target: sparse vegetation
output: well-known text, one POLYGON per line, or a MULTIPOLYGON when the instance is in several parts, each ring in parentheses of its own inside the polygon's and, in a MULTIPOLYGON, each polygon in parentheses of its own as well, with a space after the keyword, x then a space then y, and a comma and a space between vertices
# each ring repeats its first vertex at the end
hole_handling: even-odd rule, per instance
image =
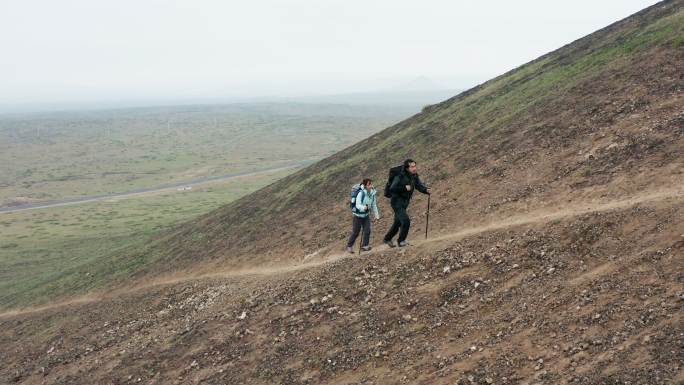
MULTIPOLYGON (((112 383, 333 384, 650 384, 683 383, 682 282, 683 237, 684 103, 682 76, 684 53, 671 45, 681 33, 682 1, 665 1, 433 107, 240 199, 161 232, 143 244, 113 253, 112 271, 132 271, 136 278, 70 302, 0 314, 0 376, 16 383, 112 383), (388 168, 408 156, 417 159, 422 179, 433 188, 429 238, 423 241, 425 196, 416 196, 408 209, 412 211, 411 246, 403 248, 378 247, 356 257, 342 252, 350 215, 345 203, 350 182, 364 175, 383 182, 388 168)), ((27 226, 42 236, 54 226, 67 233, 93 213, 81 212, 69 217, 47 214, 27 226)), ((97 221, 128 222, 138 213, 118 206, 116 214, 97 215, 97 221)), ((381 235, 391 221, 379 222, 373 232, 381 235)), ((387 201, 382 198, 379 210, 388 217, 387 201)), ((158 213, 176 212, 176 205, 158 213)))
MULTIPOLYGON (((573 158, 571 167, 558 160, 547 159, 553 154, 559 157, 572 155, 571 149, 562 150, 582 137, 609 126, 614 120, 625 116, 620 106, 634 110, 648 105, 647 99, 657 96, 644 94, 646 88, 660 84, 659 92, 669 89, 679 58, 670 48, 672 39, 682 34, 684 11, 666 7, 662 11, 654 10, 649 22, 641 20, 638 28, 626 21, 607 28, 441 103, 431 106, 429 112, 419 114, 368 138, 302 171, 286 177, 274 184, 203 217, 201 223, 188 223, 185 229, 179 228, 158 239, 156 248, 168 250, 175 262, 182 265, 184 245, 195 226, 214 226, 206 231, 210 240, 201 247, 192 247, 194 260, 212 257, 208 251, 217 243, 233 245, 225 262, 238 264, 275 247, 298 251, 305 255, 333 244, 341 235, 335 219, 342 215, 340 202, 345 193, 340 188, 364 174, 381 181, 386 177, 386 168, 409 156, 421 159, 421 169, 433 180, 454 194, 472 184, 473 173, 479 177, 498 164, 491 163, 556 162, 554 168, 535 173, 518 175, 528 182, 523 190, 508 192, 513 198, 550 190, 549 180, 558 182, 575 174, 569 171, 561 177, 555 175, 558 169, 580 170, 575 176, 580 179, 592 176, 586 165, 573 165, 582 160, 573 158), (298 219, 301 213, 293 207, 315 204, 321 219, 316 223, 329 231, 310 235, 298 219), (288 228, 288 232, 271 233, 275 221, 288 228), (289 236, 290 232, 307 235, 307 241, 289 236), (253 200, 261 202, 259 211, 250 210, 253 200), (257 242, 256 234, 270 234, 257 242), (671 71, 664 76, 657 71, 671 71), (650 67, 658 64, 664 68, 650 67)), ((615 160, 606 157, 602 170, 619 167, 615 160)), ((497 173, 499 178, 513 178, 508 168, 505 174, 497 173)), ((469 207, 478 207, 482 199, 473 199, 469 207)), ((505 195, 498 186, 488 186, 494 192, 505 195)), ((526 170, 540 167, 533 163, 521 167, 526 170)), ((603 133, 603 141, 613 140, 611 134, 603 133)), ((498 202, 482 212, 486 213, 500 206, 498 202)), ((552 188, 563 189, 560 183, 552 188)))
MULTIPOLYGON (((295 161, 322 157, 408 113, 407 109, 288 104, 270 104, 152 108, 72 113, 35 114, 0 118, 0 173, 4 182, 0 187, 0 202, 26 202, 124 191, 238 171, 258 170, 295 161)), ((272 182, 294 171, 288 170, 261 174, 182 192, 174 191, 100 202, 0 214, 4 230, 0 234, 0 308, 46 302, 57 297, 84 292, 127 277, 163 256, 145 247, 155 234, 201 215, 272 182), (133 258, 126 258, 132 251, 139 253, 133 258)), ((199 232, 192 235, 192 242, 207 242, 206 235, 199 232)))
MULTIPOLYGON (((118 279, 125 279, 142 267, 153 262, 158 255, 154 253, 144 253, 134 260, 128 261, 119 258, 125 249, 143 250, 147 242, 159 231, 213 210, 217 207, 251 192, 288 174, 289 170, 241 178, 186 192, 165 192, 144 196, 2 214, 4 229, 0 237, 0 306, 7 307, 45 302, 53 298, 97 288, 118 279)), ((206 237, 199 231, 192 239, 200 240, 206 237)))

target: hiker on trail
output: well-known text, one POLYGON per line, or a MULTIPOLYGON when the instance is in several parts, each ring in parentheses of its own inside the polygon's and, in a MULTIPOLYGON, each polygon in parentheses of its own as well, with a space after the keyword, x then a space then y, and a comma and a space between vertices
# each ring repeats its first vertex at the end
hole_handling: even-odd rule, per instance
POLYGON ((391 247, 396 247, 392 239, 399 231, 398 244, 399 247, 404 247, 409 245, 406 240, 410 226, 410 219, 406 211, 409 205, 414 190, 416 189, 422 193, 427 194, 431 194, 431 189, 424 185, 418 176, 416 162, 411 159, 406 159, 402 166, 395 167, 390 170, 390 176, 385 189, 385 196, 391 199, 390 203, 394 213, 394 221, 384 238, 384 243, 391 247))
POLYGON ((354 253, 353 246, 359 234, 362 228, 363 232, 361 243, 361 250, 366 251, 372 250, 369 243, 371 232, 371 224, 370 211, 372 210, 377 221, 380 217, 376 202, 376 190, 373 186, 371 179, 363 179, 362 183, 353 187, 351 197, 351 205, 353 217, 352 226, 352 230, 348 241, 346 250, 351 253, 354 253))

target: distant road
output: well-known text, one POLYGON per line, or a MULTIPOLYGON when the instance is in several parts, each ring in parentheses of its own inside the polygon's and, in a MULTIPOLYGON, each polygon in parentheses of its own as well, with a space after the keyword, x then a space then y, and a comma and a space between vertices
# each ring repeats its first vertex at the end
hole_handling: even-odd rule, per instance
POLYGON ((120 197, 126 197, 181 187, 197 185, 212 181, 223 181, 238 177, 255 175, 294 168, 299 168, 313 163, 316 160, 306 160, 255 171, 250 171, 236 172, 215 176, 199 178, 187 181, 161 185, 154 187, 137 189, 125 192, 97 195, 47 201, 29 203, 20 205, 4 207, 0 207, 0 213, 7 213, 33 209, 37 209, 58 206, 76 204, 103 200, 120 197))

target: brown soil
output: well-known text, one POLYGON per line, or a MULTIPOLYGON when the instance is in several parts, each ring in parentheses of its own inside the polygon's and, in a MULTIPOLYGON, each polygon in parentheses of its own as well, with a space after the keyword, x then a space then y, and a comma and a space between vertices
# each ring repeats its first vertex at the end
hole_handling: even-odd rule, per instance
POLYGON ((11 381, 29 384, 120 383, 330 384, 577 383, 676 383, 682 374, 684 279, 684 193, 669 189, 614 203, 523 216, 418 243, 407 249, 379 250, 360 256, 343 256, 284 268, 220 273, 204 277, 175 277, 164 282, 151 282, 132 291, 0 316, 2 375, 11 381))
MULTIPOLYGON (((679 384, 684 383, 684 51, 676 39, 646 46, 616 58, 609 65, 571 77, 531 103, 519 97, 536 78, 582 59, 585 55, 623 42, 629 34, 684 11, 684 1, 666 1, 543 57, 544 66, 528 73, 519 69, 437 105, 366 140, 251 195, 166 233, 132 256, 159 253, 159 262, 106 290, 40 307, 10 310, 0 316, 0 383, 49 384, 679 384), (381 247, 360 256, 341 253, 349 225, 343 201, 350 183, 368 174, 381 184, 388 167, 409 155, 419 160, 420 173, 433 187, 429 240, 423 240, 425 196, 416 196, 411 206, 413 247, 392 250, 381 247)), ((383 197, 381 210, 385 217, 374 230, 376 243, 389 224, 390 212, 383 197)))

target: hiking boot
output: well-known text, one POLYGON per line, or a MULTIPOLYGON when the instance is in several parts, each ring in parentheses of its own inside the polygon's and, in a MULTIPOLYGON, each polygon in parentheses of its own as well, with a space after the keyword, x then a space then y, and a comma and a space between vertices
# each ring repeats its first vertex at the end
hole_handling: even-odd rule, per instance
POLYGON ((367 252, 371 250, 373 248, 370 246, 365 246, 361 248, 361 250, 367 252))
POLYGON ((396 246, 392 240, 384 240, 383 242, 391 248, 397 247, 396 246))
POLYGON ((354 254, 354 251, 352 247, 351 246, 347 246, 346 249, 347 252, 354 254))
POLYGON ((405 247, 411 245, 406 241, 402 241, 400 242, 399 242, 398 246, 401 247, 405 247))

